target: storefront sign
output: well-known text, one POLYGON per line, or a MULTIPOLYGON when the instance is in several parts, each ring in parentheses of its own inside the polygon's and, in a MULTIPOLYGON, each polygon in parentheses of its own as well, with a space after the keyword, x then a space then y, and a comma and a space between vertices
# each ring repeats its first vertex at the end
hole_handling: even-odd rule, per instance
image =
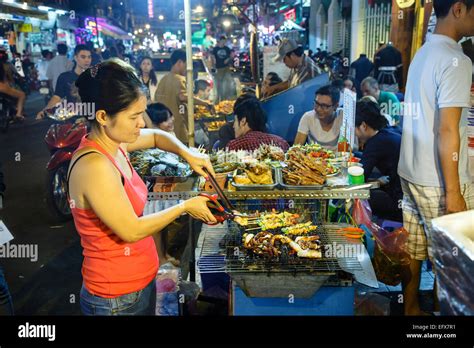
POLYGON ((415 0, 396 0, 398 7, 404 9, 404 8, 408 8, 414 5, 415 4, 415 0))
POLYGON ((21 32, 31 32, 33 31, 33 27, 32 24, 22 23, 24 24, 19 25, 18 27, 18 31, 21 32))
POLYGON ((153 0, 148 0, 148 16, 149 18, 153 18, 154 16, 154 10, 153 6, 154 8, 153 0))

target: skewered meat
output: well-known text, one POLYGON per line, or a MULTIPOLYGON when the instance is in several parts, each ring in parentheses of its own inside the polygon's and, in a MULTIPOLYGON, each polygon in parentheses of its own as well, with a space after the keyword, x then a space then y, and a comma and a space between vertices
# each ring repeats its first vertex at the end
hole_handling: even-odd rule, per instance
POLYGON ((304 235, 314 231, 317 229, 317 226, 312 225, 312 224, 311 220, 309 222, 297 224, 289 227, 282 228, 282 232, 283 232, 287 235, 304 235))

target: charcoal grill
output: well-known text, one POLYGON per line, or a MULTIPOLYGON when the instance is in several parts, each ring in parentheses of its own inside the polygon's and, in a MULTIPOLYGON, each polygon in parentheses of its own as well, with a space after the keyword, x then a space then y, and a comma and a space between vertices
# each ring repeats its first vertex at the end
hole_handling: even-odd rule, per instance
POLYGON ((229 222, 221 228, 205 228, 202 238, 198 268, 201 274, 208 273, 224 272, 250 297, 283 297, 308 298, 313 296, 321 286, 349 286, 353 283, 351 273, 361 271, 362 267, 356 255, 344 255, 337 257, 329 257, 326 253, 326 246, 339 246, 343 249, 350 245, 355 251, 359 247, 363 247, 360 240, 354 241, 343 236, 336 231, 348 225, 342 224, 317 224, 321 219, 321 205, 314 201, 310 202, 306 201, 291 202, 292 209, 287 207, 288 202, 284 200, 275 201, 237 201, 236 206, 239 211, 271 210, 273 208, 280 210, 288 210, 294 212, 305 212, 304 220, 310 219, 319 226, 315 233, 320 235, 322 255, 322 259, 312 259, 300 258, 295 255, 283 259, 279 258, 271 259, 256 255, 242 247, 242 228, 233 222, 229 222))

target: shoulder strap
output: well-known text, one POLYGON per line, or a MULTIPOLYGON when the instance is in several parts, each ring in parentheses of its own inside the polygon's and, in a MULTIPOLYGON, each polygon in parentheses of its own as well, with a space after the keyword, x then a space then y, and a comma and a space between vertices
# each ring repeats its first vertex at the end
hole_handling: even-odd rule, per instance
POLYGON ((66 184, 66 190, 67 196, 69 199, 69 182, 70 176, 74 167, 81 158, 89 154, 96 153, 101 153, 97 151, 90 151, 80 155, 72 164, 70 168, 68 175, 67 173, 66 184))

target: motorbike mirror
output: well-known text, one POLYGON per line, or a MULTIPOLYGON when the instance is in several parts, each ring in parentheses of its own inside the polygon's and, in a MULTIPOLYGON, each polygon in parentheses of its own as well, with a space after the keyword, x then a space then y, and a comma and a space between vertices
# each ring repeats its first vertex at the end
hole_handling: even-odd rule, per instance
POLYGON ((59 121, 65 121, 75 116, 75 113, 71 111, 64 107, 63 103, 61 102, 49 109, 46 109, 45 112, 46 116, 54 120, 59 121))

